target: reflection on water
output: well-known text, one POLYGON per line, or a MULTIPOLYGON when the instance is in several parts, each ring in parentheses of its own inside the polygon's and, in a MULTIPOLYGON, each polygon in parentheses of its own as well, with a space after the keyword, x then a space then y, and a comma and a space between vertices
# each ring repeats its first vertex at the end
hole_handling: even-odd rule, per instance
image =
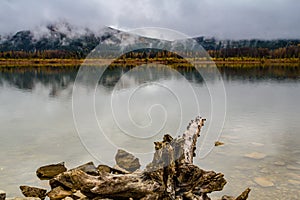
MULTIPOLYGON (((195 161, 203 168, 223 172, 228 182, 223 193, 236 195, 247 187, 253 188, 250 199, 300 199, 300 126, 299 122, 300 112, 300 67, 248 67, 240 68, 227 66, 219 69, 223 78, 227 95, 227 111, 225 123, 220 140, 226 144, 213 149, 212 153, 203 159, 195 161), (259 176, 272 182, 274 186, 265 188, 258 185, 255 180, 259 176), (244 156, 255 152, 265 155, 263 159, 248 158, 244 156)), ((9 196, 19 196, 18 186, 24 184, 44 186, 48 185, 35 179, 35 170, 40 166, 45 164, 66 161, 68 167, 72 167, 91 160, 98 161, 87 151, 88 147, 82 144, 76 131, 73 119, 71 99, 73 86, 78 68, 61 68, 44 67, 40 68, 1 68, 0 77, 0 181, 0 188, 7 191, 9 196)), ((123 138, 120 129, 130 129, 124 121, 116 126, 111 126, 111 116, 106 114, 111 102, 110 98, 112 94, 116 95, 112 102, 118 105, 135 87, 143 85, 143 90, 139 91, 137 98, 133 99, 132 118, 141 126, 146 126, 152 120, 154 126, 165 113, 160 107, 153 107, 150 116, 140 114, 149 110, 148 102, 159 102, 164 105, 169 117, 162 132, 180 132, 184 130, 188 120, 198 112, 194 108, 195 102, 186 97, 183 101, 183 105, 189 105, 183 114, 178 109, 178 101, 158 84, 166 85, 170 88, 177 88, 179 96, 191 96, 184 84, 189 83, 196 91, 201 114, 210 119, 210 100, 206 85, 200 75, 193 69, 186 69, 180 68, 175 72, 167 68, 147 69, 147 73, 141 73, 142 69, 122 68, 107 69, 100 80, 98 88, 83 88, 81 99, 84 103, 89 95, 96 95, 96 114, 101 120, 102 126, 111 141, 119 146, 130 146, 133 152, 138 145, 148 145, 150 149, 153 143, 148 141, 138 144, 130 139, 123 138), (179 126, 178 115, 184 116, 183 123, 179 126), (157 83, 149 86, 149 82, 157 83), (154 99, 150 94, 156 94, 154 99)), ((102 140, 96 144, 90 143, 99 154, 114 155, 102 140)), ((120 106, 117 111, 117 117, 121 118, 126 111, 120 106)), ((138 135, 139 131, 132 131, 133 136, 138 135)), ((91 122, 87 118, 86 127, 91 122)), ((152 133, 144 137, 150 137, 152 133)), ((159 139, 160 135, 153 139, 159 139)), ((87 137, 86 140, 94 140, 87 137)))

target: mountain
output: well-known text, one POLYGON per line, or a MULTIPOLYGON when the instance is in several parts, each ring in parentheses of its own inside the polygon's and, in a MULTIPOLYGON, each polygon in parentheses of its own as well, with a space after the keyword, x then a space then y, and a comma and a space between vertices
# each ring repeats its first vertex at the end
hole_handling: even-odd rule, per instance
POLYGON ((76 52, 83 54, 86 54, 96 47, 99 43, 119 32, 119 31, 108 27, 101 30, 97 32, 94 32, 88 29, 79 29, 70 25, 66 23, 60 23, 58 24, 52 24, 47 26, 47 27, 32 31, 30 30, 20 31, 12 35, 2 36, 0 42, 0 51, 33 51, 56 50, 62 50, 76 52))
MULTIPOLYGON (((129 34, 109 27, 106 27, 97 31, 93 31, 89 29, 76 27, 64 22, 59 22, 61 23, 50 24, 45 27, 40 27, 34 30, 28 30, 20 31, 14 34, 2 36, 0 36, 0 50, 2 57, 10 57, 10 54, 5 54, 5 52, 27 52, 31 53, 35 52, 56 51, 60 52, 60 54, 68 54, 70 57, 83 58, 89 54, 99 43, 112 44, 120 43, 120 35, 123 37, 129 37, 129 34)), ((266 49, 270 51, 291 46, 299 47, 300 39, 291 40, 289 39, 267 40, 260 40, 256 39, 248 40, 221 40, 201 36, 193 38, 207 50, 215 51, 219 51, 228 49, 232 51, 232 55, 237 54, 234 50, 239 49, 239 52, 246 51, 245 55, 249 55, 249 49, 266 49)), ((152 40, 158 42, 162 42, 162 40, 152 39, 143 37, 135 36, 135 40, 152 40)))

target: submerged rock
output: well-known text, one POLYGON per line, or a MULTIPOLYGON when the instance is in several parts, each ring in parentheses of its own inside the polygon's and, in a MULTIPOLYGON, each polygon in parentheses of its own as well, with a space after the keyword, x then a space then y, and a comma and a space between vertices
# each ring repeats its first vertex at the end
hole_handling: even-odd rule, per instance
POLYGON ((264 146, 264 144, 256 142, 252 142, 251 144, 258 147, 264 146))
POLYGON ((6 196, 6 192, 2 190, 0 190, 0 200, 5 200, 6 196))
POLYGON ((287 173, 287 177, 288 176, 292 178, 300 180, 300 174, 292 173, 287 173))
POLYGON ((288 180, 289 183, 293 185, 300 185, 300 181, 296 180, 293 180, 292 179, 288 180))
POLYGON ((254 178, 255 183, 256 183, 262 187, 270 187, 274 186, 274 183, 266 178, 262 177, 258 177, 254 178))
POLYGON ((284 166, 285 164, 285 162, 281 161, 276 161, 275 160, 274 165, 279 166, 284 166))
POLYGON ((220 146, 224 145, 224 143, 219 141, 216 141, 215 144, 215 146, 220 146))
POLYGON ((257 152, 253 152, 251 153, 243 155, 248 158, 257 159, 262 159, 266 157, 266 154, 261 153, 257 152))
POLYGON ((292 170, 300 170, 300 167, 299 167, 292 165, 287 165, 287 169, 292 170))
POLYGON ((14 198, 10 198, 6 200, 42 200, 40 198, 36 197, 16 197, 14 198))
POLYGON ((36 174, 40 179, 50 179, 63 172, 67 171, 67 169, 64 165, 64 162, 56 164, 54 164, 43 166, 37 169, 36 174))
POLYGON ((115 157, 116 163, 118 166, 130 172, 133 172, 140 168, 140 166, 139 159, 134 156, 131 154, 123 150, 119 149, 115 157))
POLYGON ((20 189, 22 193, 25 197, 38 197, 42 200, 46 197, 46 193, 47 191, 48 190, 39 188, 27 186, 20 186, 20 189))

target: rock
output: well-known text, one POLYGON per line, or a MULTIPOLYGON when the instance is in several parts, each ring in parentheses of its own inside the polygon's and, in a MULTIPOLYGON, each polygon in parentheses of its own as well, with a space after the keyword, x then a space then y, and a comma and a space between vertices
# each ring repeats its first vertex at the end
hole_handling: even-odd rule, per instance
POLYGON ((270 169, 268 168, 263 168, 259 171, 262 173, 269 173, 270 171, 270 169))
POLYGON ((264 144, 255 142, 250 143, 255 146, 261 147, 259 146, 264 146, 264 144))
POLYGON ((115 157, 116 163, 118 166, 130 172, 133 172, 140 168, 140 166, 139 159, 135 157, 131 154, 123 150, 121 150, 119 149, 115 157))
POLYGON ((40 198, 36 197, 17 197, 10 199, 11 200, 42 200, 40 198))
POLYGON ((0 200, 5 200, 6 196, 6 192, 2 190, 0 190, 0 200))
POLYGON ((224 143, 219 141, 216 141, 215 144, 215 146, 219 146, 224 145, 224 143))
POLYGON ((235 169, 242 170, 250 170, 251 168, 251 167, 247 165, 248 166, 234 166, 235 169))
POLYGON ((72 192, 70 191, 64 190, 64 187, 63 189, 60 185, 59 187, 57 187, 53 189, 49 192, 48 191, 47 195, 50 199, 51 200, 62 199, 68 196, 71 196, 72 194, 72 192))
POLYGON ((48 190, 39 188, 27 186, 20 186, 20 189, 22 193, 25 197, 38 197, 42 200, 46 197, 46 193, 47 191, 48 190))
POLYGON ((289 183, 293 185, 300 185, 300 181, 289 179, 291 180, 288 180, 289 183))
POLYGON ((93 162, 89 162, 85 164, 84 164, 73 169, 70 170, 78 169, 83 171, 88 174, 96 176, 100 174, 99 173, 93 162))
POLYGON ((255 178, 254 179, 255 183, 256 183, 262 187, 270 187, 274 186, 274 183, 267 179, 268 178, 261 177, 257 177, 255 178))
POLYGON ((300 167, 295 166, 291 165, 287 165, 287 169, 292 170, 300 170, 300 167))
POLYGON ((299 179, 300 181, 300 174, 292 173, 287 173, 288 176, 292 178, 299 179))
POLYGON ((285 162, 281 161, 276 161, 275 160, 274 165, 279 166, 284 166, 285 164, 285 162))
POLYGON ((64 162, 61 163, 55 164, 53 164, 49 165, 40 167, 36 172, 37 176, 41 179, 50 179, 54 177, 59 174, 64 172, 68 170, 67 169, 64 165, 64 162))
POLYGON ((257 159, 262 159, 266 157, 266 155, 262 153, 257 152, 253 152, 251 153, 243 155, 248 158, 257 159))

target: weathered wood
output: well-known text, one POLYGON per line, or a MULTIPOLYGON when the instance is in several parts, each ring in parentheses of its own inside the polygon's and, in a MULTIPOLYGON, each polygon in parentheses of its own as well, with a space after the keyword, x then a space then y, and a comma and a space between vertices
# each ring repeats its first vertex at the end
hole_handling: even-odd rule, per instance
MULTIPOLYGON (((222 190, 226 182, 222 174, 211 171, 205 171, 194 165, 193 164, 193 158, 195 154, 197 139, 200 135, 200 130, 204 123, 204 119, 198 117, 190 123, 187 130, 182 137, 173 139, 170 135, 165 135, 162 142, 155 142, 155 152, 152 162, 148 164, 145 171, 128 174, 112 174, 112 168, 102 165, 97 169, 101 169, 98 176, 92 176, 78 169, 68 171, 63 174, 69 182, 61 181, 67 187, 72 186, 72 189, 80 190, 83 194, 90 198, 97 197, 115 199, 127 199, 131 198, 138 199, 197 199, 208 200, 207 193, 222 190)), ((130 161, 134 162, 135 167, 138 167, 136 160, 133 156, 122 150, 119 150, 116 157, 117 163, 123 167, 130 168, 131 164, 125 162, 128 157, 130 161), (121 158, 126 158, 125 160, 121 158)))
POLYGON ((6 196, 6 192, 2 190, 0 190, 0 200, 5 200, 6 196))
MULTIPOLYGON (((198 117, 194 120, 192 120, 184 134, 176 139, 169 135, 164 135, 163 140, 159 142, 155 142, 155 152, 152 161, 146 167, 144 171, 137 170, 140 166, 137 158, 123 150, 119 150, 116 156, 116 161, 117 165, 113 168, 105 165, 100 165, 96 168, 91 162, 87 164, 59 174, 50 180, 50 184, 52 189, 47 195, 52 199, 61 199, 70 197, 74 199, 86 200, 90 199, 97 200, 105 199, 116 200, 211 200, 208 196, 209 193, 222 190, 226 182, 222 173, 217 173, 213 171, 206 171, 193 164, 193 158, 195 155, 197 140, 199 138, 201 129, 204 124, 205 119, 198 117), (75 194, 80 194, 83 198, 79 197, 75 194)), ((243 200, 247 199, 250 189, 246 189, 241 195, 236 198, 228 196, 223 196, 224 199, 243 200)))
POLYGON ((247 199, 249 194, 251 190, 250 188, 247 188, 242 194, 238 196, 235 200, 246 200, 247 199))
POLYGON ((200 117, 195 118, 197 119, 191 121, 182 137, 183 137, 184 141, 184 150, 185 162, 190 164, 193 163, 193 157, 197 156, 195 154, 195 153, 197 141, 198 137, 200 137, 200 132, 203 125, 204 127, 204 122, 207 120, 200 117))
POLYGON ((147 196, 148 195, 157 193, 160 194, 159 189, 161 188, 158 183, 150 179, 145 179, 142 173, 127 174, 123 175, 119 175, 104 173, 99 176, 91 176, 87 174, 80 170, 76 170, 69 172, 72 181, 75 185, 75 188, 80 190, 83 194, 89 197, 98 196, 105 198, 120 198, 118 199, 134 197, 139 199, 147 196))
POLYGON ((248 197, 249 193, 251 190, 252 189, 248 188, 243 192, 242 193, 242 194, 237 197, 236 198, 232 196, 225 195, 220 199, 223 200, 246 200, 248 197))
POLYGON ((93 162, 88 162, 88 163, 81 165, 73 169, 70 170, 78 169, 83 171, 88 174, 93 175, 99 175, 99 171, 98 170, 95 166, 93 162))

